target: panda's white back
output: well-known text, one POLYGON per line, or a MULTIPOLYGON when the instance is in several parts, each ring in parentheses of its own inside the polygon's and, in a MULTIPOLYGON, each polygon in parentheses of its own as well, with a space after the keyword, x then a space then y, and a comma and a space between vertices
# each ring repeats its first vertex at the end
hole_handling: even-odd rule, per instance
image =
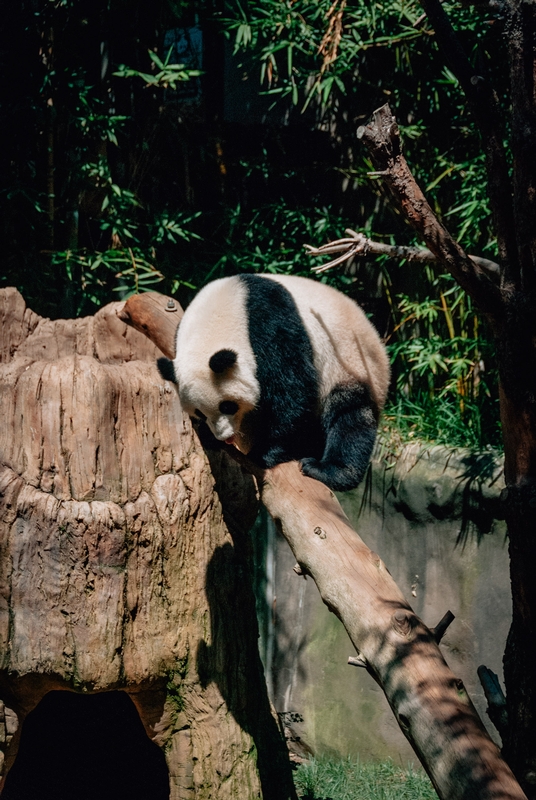
MULTIPOLYGON (((249 337, 249 323, 247 307, 248 285, 237 276, 212 281, 200 291, 189 305, 178 329, 176 348, 175 371, 183 406, 189 414, 196 408, 217 408, 224 394, 251 408, 255 407, 260 395, 255 357, 249 337), (209 368, 210 356, 222 349, 228 349, 240 354, 236 366, 229 374, 216 376, 209 368)), ((319 392, 321 400, 327 396, 334 386, 358 381, 369 386, 377 408, 383 407, 388 388, 390 372, 387 356, 375 329, 359 306, 340 292, 324 284, 303 277, 280 275, 258 276, 280 283, 291 295, 313 346, 314 360, 320 383, 319 392)), ((263 319, 252 321, 253 325, 263 326, 263 319)))
POLYGON ((331 287, 313 280, 296 276, 266 275, 285 287, 291 294, 313 345, 315 365, 321 380, 320 395, 324 398, 335 385, 357 380, 369 386, 378 409, 383 407, 389 386, 390 370, 387 355, 376 330, 360 307, 352 300, 331 287))

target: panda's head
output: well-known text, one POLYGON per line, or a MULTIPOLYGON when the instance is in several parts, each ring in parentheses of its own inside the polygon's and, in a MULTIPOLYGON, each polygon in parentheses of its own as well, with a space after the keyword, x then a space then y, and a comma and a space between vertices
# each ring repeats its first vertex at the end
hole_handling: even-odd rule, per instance
POLYGON ((248 453, 251 443, 245 433, 243 423, 245 415, 254 409, 259 399, 259 389, 255 376, 247 366, 242 364, 237 353, 230 349, 220 349, 212 354, 206 363, 197 364, 195 369, 185 369, 180 358, 176 359, 176 375, 182 408, 192 417, 206 422, 216 439, 233 444, 243 452, 248 453))

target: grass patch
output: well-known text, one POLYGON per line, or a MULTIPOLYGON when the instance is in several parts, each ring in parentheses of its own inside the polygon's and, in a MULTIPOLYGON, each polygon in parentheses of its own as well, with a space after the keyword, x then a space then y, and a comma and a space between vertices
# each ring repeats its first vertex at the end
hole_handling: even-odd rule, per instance
POLYGON ((416 770, 409 766, 405 769, 397 766, 391 761, 376 763, 372 762, 366 763, 354 759, 338 760, 325 757, 314 759, 298 767, 294 779, 298 794, 304 800, 437 800, 437 795, 425 773, 421 770, 416 770))

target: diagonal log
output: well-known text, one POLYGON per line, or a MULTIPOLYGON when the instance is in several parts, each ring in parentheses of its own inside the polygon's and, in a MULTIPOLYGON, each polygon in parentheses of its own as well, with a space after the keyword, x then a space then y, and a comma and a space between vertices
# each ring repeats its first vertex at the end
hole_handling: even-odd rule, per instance
MULTIPOLYGON (((451 672, 438 647, 435 636, 413 612, 379 556, 369 549, 351 526, 333 493, 321 483, 302 475, 295 461, 261 472, 252 468, 257 477, 263 502, 290 545, 302 573, 309 574, 315 582, 324 602, 342 621, 361 661, 383 690, 400 726, 430 777, 442 800, 473 798, 492 800, 521 800, 525 796, 484 727, 461 681, 451 672)), ((174 354, 174 338, 163 340, 161 323, 168 297, 144 295, 127 301, 119 316, 125 321, 144 331, 150 338, 158 337, 159 347, 171 358, 174 354)), ((227 451, 234 457, 239 452, 228 446, 227 451)), ((245 457, 237 455, 243 465, 245 457)))

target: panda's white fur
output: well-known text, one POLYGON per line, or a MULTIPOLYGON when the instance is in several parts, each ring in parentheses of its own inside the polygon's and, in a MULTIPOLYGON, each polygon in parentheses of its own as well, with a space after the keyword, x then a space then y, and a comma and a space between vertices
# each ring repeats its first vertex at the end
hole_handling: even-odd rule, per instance
POLYGON ((256 407, 260 397, 260 388, 256 378, 256 364, 248 333, 248 321, 246 311, 246 286, 241 283, 237 276, 214 281, 203 288, 189 305, 182 319, 177 332, 174 369, 182 407, 191 416, 195 416, 198 409, 202 412, 211 431, 218 440, 226 440, 238 434, 244 414, 256 407), (218 375, 210 369, 209 362, 212 355, 222 349, 228 349, 240 354, 235 368, 218 375), (233 417, 219 413, 219 404, 226 399, 231 399, 239 404, 239 412, 233 417))
POLYGON ((296 276, 266 275, 229 277, 212 282, 202 289, 188 307, 178 329, 173 370, 183 408, 192 416, 204 419, 217 440, 230 441, 264 467, 300 457, 303 471, 337 489, 351 488, 362 479, 373 446, 378 414, 384 404, 391 375, 387 355, 375 329, 357 304, 328 285, 296 276))
POLYGON ((313 346, 315 365, 321 378, 320 393, 322 400, 338 384, 356 380, 369 386, 378 409, 383 408, 389 386, 390 370, 387 354, 375 328, 358 305, 344 294, 325 284, 297 276, 266 276, 283 285, 292 295, 313 346))

